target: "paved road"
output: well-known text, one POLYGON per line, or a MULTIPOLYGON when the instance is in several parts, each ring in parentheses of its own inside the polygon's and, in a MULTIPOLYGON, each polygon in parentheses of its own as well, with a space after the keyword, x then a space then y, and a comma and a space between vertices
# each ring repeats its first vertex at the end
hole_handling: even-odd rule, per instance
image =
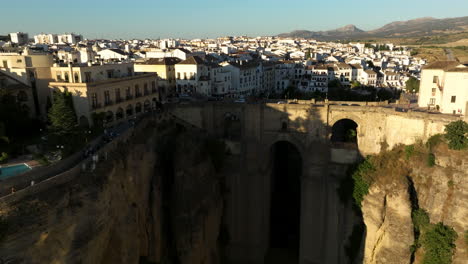
POLYGON ((453 51, 450 49, 446 49, 443 51, 445 51, 447 58, 448 61, 456 61, 456 57, 453 55, 453 51))

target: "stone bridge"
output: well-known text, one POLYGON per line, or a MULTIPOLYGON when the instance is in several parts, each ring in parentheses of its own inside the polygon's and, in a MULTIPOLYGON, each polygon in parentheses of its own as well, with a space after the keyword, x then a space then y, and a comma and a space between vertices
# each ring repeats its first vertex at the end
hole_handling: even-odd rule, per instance
POLYGON ((360 155, 378 154, 385 146, 390 149, 399 144, 412 144, 420 140, 424 141, 434 134, 443 133, 446 124, 460 119, 460 117, 422 112, 399 112, 392 108, 387 108, 376 105, 368 105, 358 102, 331 102, 326 104, 241 104, 209 103, 185 105, 179 105, 170 109, 174 115, 217 136, 223 136, 231 130, 237 128, 241 140, 250 140, 254 139, 266 145, 270 145, 280 138, 288 138, 299 146, 306 148, 313 142, 319 141, 325 143, 329 142, 333 135, 333 127, 341 120, 350 119, 357 125, 357 141, 360 155), (240 123, 235 128, 227 126, 227 120, 233 118, 240 123))
MULTIPOLYGON (((170 110, 175 116, 220 138, 224 138, 232 148, 233 154, 226 172, 226 182, 228 191, 225 217, 230 239, 228 247, 228 254, 233 263, 270 263, 268 258, 277 238, 288 240, 286 236, 282 237, 275 228, 278 224, 277 218, 286 223, 296 214, 299 227, 296 238, 292 234, 293 240, 298 240, 298 260, 292 263, 310 264, 315 263, 347 263, 343 248, 347 237, 352 231, 355 219, 350 203, 344 204, 339 201, 336 191, 341 179, 346 176, 347 166, 361 157, 371 154, 376 154, 385 148, 390 149, 399 144, 412 144, 420 140, 425 141, 432 135, 443 132, 446 124, 459 119, 459 117, 417 112, 399 112, 394 109, 362 103, 335 103, 313 104, 309 103, 292 104, 242 104, 208 103, 173 106, 170 110), (296 171, 299 183, 297 187, 287 182, 279 183, 285 179, 276 172, 283 169, 276 164, 281 163, 286 166, 284 160, 294 156, 298 153, 297 166, 287 167, 287 176, 292 177, 290 172, 296 171), (338 144, 348 127, 356 130, 357 144, 338 144), (277 184, 290 185, 293 190, 285 191, 278 188, 277 184), (280 151, 289 152, 287 156, 277 156, 280 151), (286 201, 289 206, 277 205, 282 200, 286 201), (278 210, 288 211, 282 215, 278 210)), ((294 229, 294 224, 286 228, 294 229)))

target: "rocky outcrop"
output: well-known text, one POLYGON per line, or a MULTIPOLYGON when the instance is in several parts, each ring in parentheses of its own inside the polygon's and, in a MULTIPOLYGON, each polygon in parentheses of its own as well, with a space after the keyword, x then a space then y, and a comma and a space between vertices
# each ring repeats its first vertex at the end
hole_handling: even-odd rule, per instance
POLYGON ((435 224, 440 222, 454 229, 457 233, 456 248, 452 259, 453 263, 466 263, 468 259, 468 246, 465 241, 464 234, 468 227, 468 173, 468 158, 466 151, 453 151, 448 149, 446 144, 441 143, 430 151, 436 156, 436 166, 429 166, 427 160, 428 150, 423 146, 416 146, 411 155, 405 152, 403 147, 378 155, 377 169, 373 172, 374 180, 362 204, 363 217, 366 225, 365 254, 364 263, 422 263, 424 252, 420 247, 413 256, 410 248, 414 244, 415 238, 411 213, 416 207, 427 211, 431 223, 435 224))
POLYGON ((173 130, 173 124, 166 123, 163 127, 151 123, 135 131, 130 140, 118 143, 116 149, 108 155, 108 160, 99 163, 95 171, 83 172, 71 182, 50 189, 12 204, 0 204, 0 215, 6 219, 9 228, 0 243, 0 257, 8 263, 139 263, 217 263, 218 253, 217 240, 223 206, 219 185, 219 179, 209 155, 196 151, 203 148, 205 136, 198 132, 182 132, 173 130), (172 152, 163 157, 158 145, 164 133, 168 133, 177 139, 171 146, 172 152), (164 190, 168 186, 172 187, 164 190))
POLYGON ((419 206, 427 211, 430 217, 432 223, 442 222, 451 227, 457 232, 458 236, 455 252, 452 260, 454 264, 468 263, 468 245, 465 241, 464 233, 468 230, 468 156, 466 151, 459 151, 449 150, 445 144, 439 144, 434 150, 436 161, 436 166, 429 168, 425 166, 414 167, 412 175, 414 185, 418 195, 419 206))
POLYGON ((378 179, 371 187, 368 194, 362 204, 362 208, 363 216, 366 227, 366 235, 364 255, 364 263, 393 263, 397 264, 410 263, 411 252, 409 250, 414 241, 413 230, 413 225, 411 219, 411 204, 408 192, 408 186, 404 178, 400 177, 393 177, 401 172, 395 174, 388 174, 378 179), (393 178, 392 182, 384 178, 393 178))

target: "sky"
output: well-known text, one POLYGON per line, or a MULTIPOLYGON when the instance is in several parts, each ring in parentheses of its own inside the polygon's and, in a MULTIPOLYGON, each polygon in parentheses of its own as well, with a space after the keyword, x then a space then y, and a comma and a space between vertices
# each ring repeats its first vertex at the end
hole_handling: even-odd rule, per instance
POLYGON ((82 0, 75 1, 51 0, 2 0, 0 7, 0 36, 19 31, 29 33, 30 37, 39 33, 60 33, 71 32, 80 33, 87 39, 102 38, 112 39, 151 38, 208 38, 245 35, 252 36, 269 36, 301 29, 314 31, 334 29, 349 24, 353 24, 364 30, 376 29, 390 22, 425 17, 443 18, 468 16, 468 0, 396 0, 386 1, 364 0, 200 0, 82 0))

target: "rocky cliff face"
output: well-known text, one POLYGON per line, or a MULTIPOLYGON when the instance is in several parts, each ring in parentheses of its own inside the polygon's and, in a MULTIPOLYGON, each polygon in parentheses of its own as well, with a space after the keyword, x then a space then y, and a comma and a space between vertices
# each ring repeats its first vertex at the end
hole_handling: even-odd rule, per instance
POLYGON ((416 146, 412 148, 398 148, 390 152, 382 153, 374 161, 376 169, 372 174, 374 179, 362 204, 362 211, 367 230, 365 242, 364 263, 423 263, 424 255, 424 248, 419 246, 413 254, 411 248, 417 238, 414 231, 412 212, 417 208, 425 210, 429 216, 430 223, 435 224, 441 222, 445 225, 454 229, 459 236, 454 243, 456 247, 452 259, 452 263, 467 263, 468 257, 468 245, 465 241, 465 233, 468 228, 468 158, 466 151, 457 151, 449 150, 446 144, 441 143, 430 150, 435 156, 435 166, 428 165, 428 150, 423 146, 416 146))
POLYGON ((223 206, 218 175, 215 170, 210 155, 202 151, 206 137, 198 132, 183 132, 175 130, 173 124, 166 123, 163 127, 152 124, 139 130, 129 141, 120 143, 117 149, 109 154, 107 161, 100 162, 95 171, 83 173, 68 184, 51 188, 45 192, 29 197, 14 204, 0 204, 0 215, 5 219, 2 224, 8 226, 0 242, 0 257, 8 263, 194 263, 217 263, 219 257, 217 243, 223 206), (171 144, 163 146, 170 139, 171 144))

